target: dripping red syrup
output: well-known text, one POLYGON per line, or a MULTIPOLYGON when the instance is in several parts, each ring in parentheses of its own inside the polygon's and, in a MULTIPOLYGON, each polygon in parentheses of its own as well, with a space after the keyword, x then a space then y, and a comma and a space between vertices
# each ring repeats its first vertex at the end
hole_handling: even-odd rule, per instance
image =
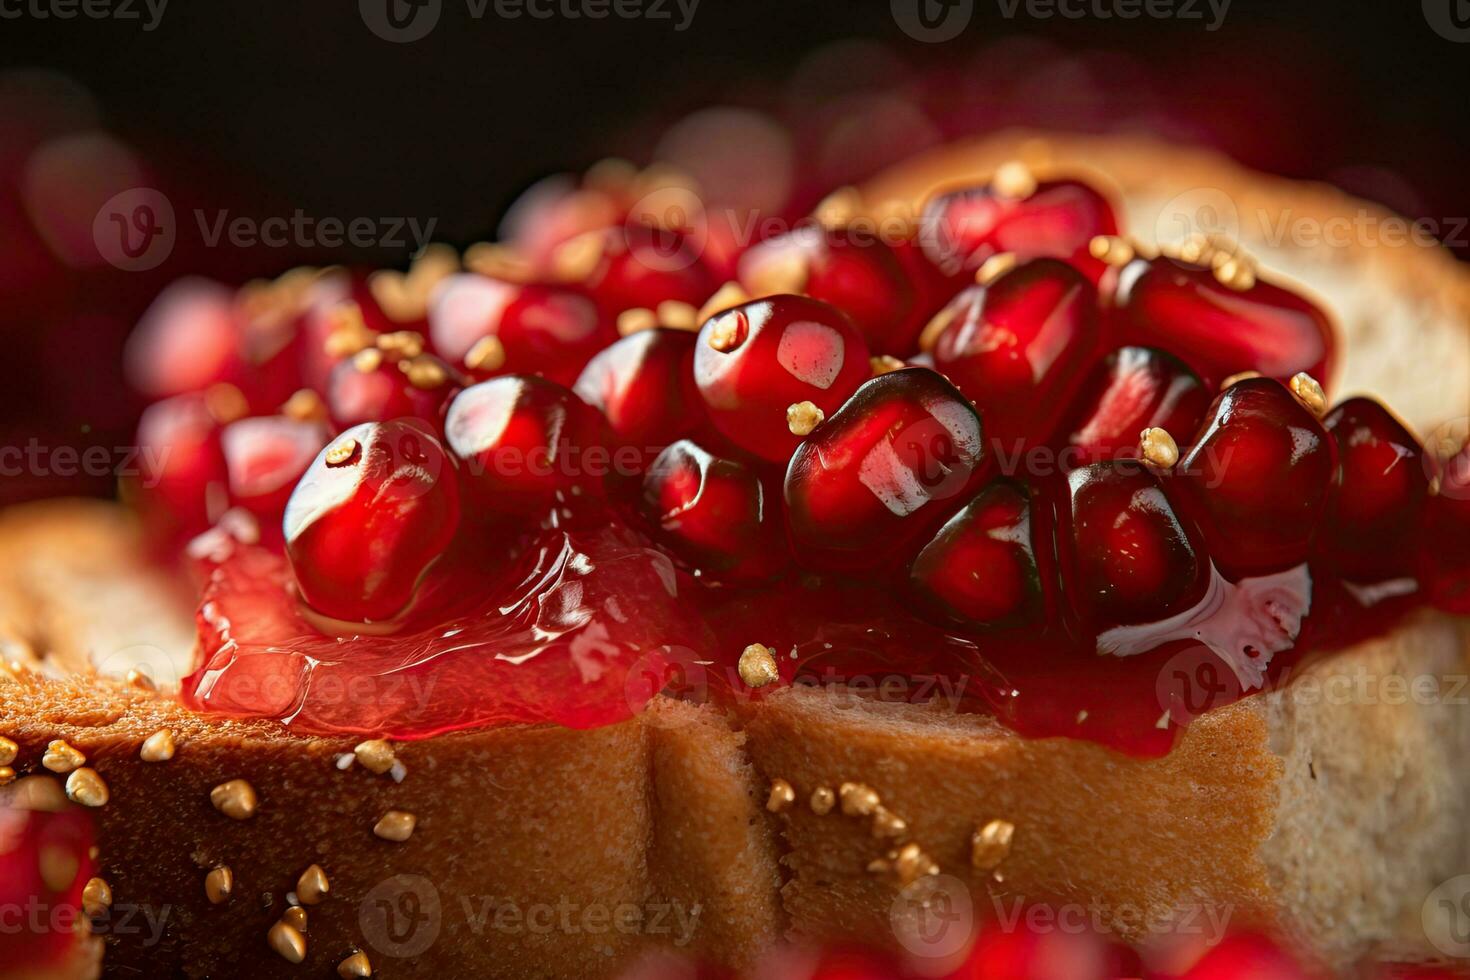
POLYGON ((1388 630, 1420 604, 1411 579, 1374 589, 1358 588, 1313 567, 1311 607, 1294 646, 1273 656, 1258 687, 1243 685, 1222 660, 1198 642, 1175 640, 1133 657, 1099 655, 1094 638, 1077 639, 1061 625, 970 635, 926 620, 892 587, 793 573, 760 586, 712 586, 680 569, 647 538, 599 505, 582 505, 580 514, 563 508, 509 545, 496 535, 463 535, 427 574, 411 611, 397 621, 367 627, 324 620, 299 601, 289 566, 280 554, 217 530, 196 542, 194 553, 204 584, 197 618, 201 645, 199 668, 183 683, 183 701, 195 709, 229 716, 273 718, 306 735, 373 734, 406 741, 477 727, 548 723, 586 730, 635 716, 656 693, 720 703, 763 696, 778 686, 841 687, 888 700, 940 701, 963 713, 989 713, 1022 737, 1080 737, 1140 758, 1166 755, 1185 727, 1203 712, 1285 684, 1312 659, 1388 630), (776 651, 781 683, 754 692, 740 681, 735 663, 751 642, 765 643, 776 651))

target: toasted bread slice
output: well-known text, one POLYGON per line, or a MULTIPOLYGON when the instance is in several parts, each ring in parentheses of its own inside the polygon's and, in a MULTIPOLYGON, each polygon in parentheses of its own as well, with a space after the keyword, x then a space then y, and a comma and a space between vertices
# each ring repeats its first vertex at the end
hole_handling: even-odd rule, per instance
MULTIPOLYGON (((117 509, 77 503, 19 509, 0 517, 0 638, 14 683, 0 679, 0 732, 21 744, 16 769, 35 779, 48 741, 66 738, 110 786, 111 801, 97 811, 103 873, 113 887, 115 915, 151 913, 159 927, 107 932, 107 970, 220 976, 321 975, 360 948, 384 976, 611 976, 651 950, 673 950, 747 969, 780 937, 852 936, 900 947, 901 869, 881 863, 893 841, 872 836, 873 818, 813 813, 807 799, 817 787, 864 782, 907 827, 902 836, 968 893, 979 917, 1014 915, 1016 899, 1097 908, 1100 924, 1146 942, 1159 921, 1256 922, 1293 931, 1328 964, 1340 968, 1381 942, 1422 940, 1421 905, 1439 880, 1470 869, 1466 825, 1470 775, 1454 763, 1470 745, 1470 712, 1459 689, 1468 649, 1465 624, 1429 613, 1317 664, 1293 685, 1205 715, 1167 758, 1141 762, 1083 742, 1019 739, 984 717, 801 690, 779 692, 724 714, 662 698, 635 720, 592 732, 524 727, 460 733, 396 747, 405 779, 339 766, 352 741, 301 737, 274 723, 225 721, 189 713, 167 697, 104 680, 144 654, 154 677, 176 676, 190 662, 190 611, 139 558, 136 533, 117 509), (305 967, 291 966, 266 943, 300 875, 314 862, 326 870, 332 893, 309 909, 305 967), (1306 677, 1384 690, 1392 677, 1419 684, 1425 697, 1304 699, 1306 677), (236 822, 213 809, 209 790, 230 779, 247 779, 260 795, 257 814, 236 822), (401 844, 377 838, 372 827, 389 808, 414 813, 418 825, 401 844), (983 868, 972 862, 972 834, 993 819, 1015 826, 1009 847, 982 847, 983 868), (234 871, 234 893, 218 906, 205 899, 204 875, 221 863, 234 871), (179 747, 170 762, 141 762, 141 743, 166 727, 179 747), (764 806, 772 779, 789 781, 799 799, 775 815, 764 806)), ((1372 387, 1424 429, 1455 413, 1470 385, 1466 274, 1438 251, 1343 250, 1319 261, 1297 247, 1268 249, 1265 266, 1286 269, 1329 298, 1348 334, 1347 387, 1372 387), (1437 370, 1424 378, 1424 351, 1433 351, 1437 370)), ((1192 188, 1219 188, 1249 214, 1257 205, 1338 213, 1357 205, 1326 190, 1278 185, 1194 152, 1115 140, 1002 141, 954 149, 875 182, 868 197, 918 195, 927 183, 959 181, 1017 153, 1045 155, 1047 167, 1104 173, 1146 236, 1150 212, 1192 188)))

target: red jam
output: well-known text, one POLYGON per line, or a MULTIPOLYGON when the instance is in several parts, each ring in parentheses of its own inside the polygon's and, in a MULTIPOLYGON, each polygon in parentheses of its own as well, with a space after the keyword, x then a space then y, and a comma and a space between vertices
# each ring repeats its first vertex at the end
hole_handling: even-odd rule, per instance
MULTIPOLYGON (((1381 405, 1357 398, 1328 413, 1325 392, 1309 377, 1334 359, 1328 322, 1310 302, 1258 278, 1234 252, 1212 265, 1171 257, 1110 266, 1098 300, 1085 229, 1113 231, 1111 213, 1060 223, 1027 219, 1038 206, 1011 180, 974 198, 1006 221, 982 227, 961 256, 985 257, 1026 229, 1021 264, 961 293, 927 331, 939 372, 877 357, 844 311, 808 296, 772 295, 708 315, 698 335, 666 327, 611 341, 600 315, 570 333, 537 317, 479 316, 472 330, 443 330, 459 289, 633 303, 685 324, 713 285, 680 273, 674 285, 631 285, 602 268, 554 287, 499 283, 467 275, 446 280, 428 300, 430 338, 404 331, 358 341, 404 356, 384 378, 418 398, 425 362, 436 368, 432 404, 376 410, 358 427, 334 433, 285 503, 285 545, 244 543, 221 526, 195 542, 203 584, 199 665, 181 695, 191 707, 232 716, 274 718, 300 732, 417 738, 483 726, 544 723, 587 729, 629 719, 658 693, 718 703, 764 696, 739 679, 739 653, 756 642, 776 651, 781 684, 840 685, 886 699, 945 702, 958 711, 988 713, 1022 736, 1084 738, 1138 756, 1164 755, 1194 716, 1288 681, 1308 659, 1387 630, 1426 599, 1455 611, 1468 593, 1463 559, 1435 543, 1467 538, 1470 464, 1428 456, 1381 405), (461 390, 446 365, 472 362, 494 380, 461 390), (1215 393, 1221 379, 1245 370, 1264 373, 1215 393)), ((181 518, 210 514, 204 492, 228 475, 238 505, 234 461, 259 456, 250 425, 234 429, 227 473, 212 416, 199 408, 184 426, 144 426, 152 441, 175 442, 193 464, 160 485, 181 518)), ((916 291, 943 278, 913 249, 902 265, 916 291)), ((325 377, 306 364, 294 381, 326 390, 347 361, 325 377)), ((963 193, 942 198, 932 217, 972 200, 963 193)), ((1068 203, 1092 201, 1082 185, 1064 184, 1068 203)), ((204 395, 188 390, 161 404, 194 406, 204 395)))

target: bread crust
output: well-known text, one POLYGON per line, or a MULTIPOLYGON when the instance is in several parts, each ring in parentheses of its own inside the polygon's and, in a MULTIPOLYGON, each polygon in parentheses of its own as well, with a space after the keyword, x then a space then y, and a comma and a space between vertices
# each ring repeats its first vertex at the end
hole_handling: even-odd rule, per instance
MULTIPOLYGON (((0 672, 0 732, 21 744, 18 769, 33 774, 49 740, 63 737, 85 752, 113 795, 97 813, 102 866, 120 908, 139 905, 164 921, 157 943, 145 932, 107 935, 106 971, 225 976, 325 975, 358 946, 385 976, 579 977, 613 975, 652 951, 673 949, 745 969, 783 935, 806 940, 858 934, 877 944, 898 945, 889 915, 900 889, 891 875, 867 870, 888 845, 872 836, 869 818, 814 814, 804 801, 818 785, 869 784, 943 873, 963 882, 982 917, 1011 909, 1014 898, 1102 908, 1104 924, 1138 941, 1183 905, 1294 931, 1329 964, 1341 967, 1379 942, 1412 940, 1427 889, 1470 865, 1463 829, 1470 793, 1460 760, 1470 745, 1470 712, 1442 697, 1432 704, 1305 704, 1287 687, 1204 715, 1167 758, 1140 762, 1083 741, 1020 739, 983 717, 793 689, 744 704, 729 715, 661 698, 634 720, 591 732, 525 727, 457 733, 398 747, 404 782, 336 764, 354 740, 301 737, 275 724, 196 716, 168 698, 96 680, 87 670, 116 651, 101 649, 146 575, 135 527, 111 505, 62 502, 0 514, 0 637, 5 660, 27 669, 0 672), (309 909, 307 965, 290 966, 265 941, 299 875, 313 862, 327 870, 332 895, 309 909), (209 789, 235 777, 250 780, 261 796, 256 817, 234 822, 210 806, 209 789), (1016 825, 1009 853, 995 869, 972 866, 971 834, 993 818, 1016 825), (430 903, 426 881, 439 901, 436 939, 421 950, 387 928, 430 903), (375 838, 372 824, 390 807, 415 812, 419 825, 403 844, 375 838), (204 899, 204 873, 228 862, 238 884, 229 902, 216 906, 204 899), (180 748, 171 762, 141 763, 140 744, 161 727, 171 729, 180 748), (776 777, 797 788, 798 805, 769 814, 765 794, 776 777), (556 919, 549 931, 529 923, 544 908, 556 919)), ((1013 135, 949 148, 882 176, 863 190, 868 201, 921 194, 1020 155, 1045 168, 1094 170, 1127 202, 1148 202, 1194 186, 1223 188, 1244 210, 1332 215, 1357 205, 1334 191, 1255 176, 1206 153, 1146 141, 1013 135)), ((1290 270, 1320 288, 1349 273, 1375 277, 1374 292, 1410 296, 1391 323, 1374 325, 1348 305, 1343 327, 1373 356, 1387 334, 1414 329, 1444 368, 1431 382, 1385 362, 1379 390, 1424 428, 1470 389, 1453 344, 1470 321, 1470 277, 1447 256, 1416 249, 1344 249, 1296 259, 1290 270)), ((1465 623, 1425 613, 1386 636, 1312 666, 1316 677, 1462 676, 1468 641, 1465 623)), ((138 628, 167 649, 189 630, 189 610, 154 576, 138 628)))

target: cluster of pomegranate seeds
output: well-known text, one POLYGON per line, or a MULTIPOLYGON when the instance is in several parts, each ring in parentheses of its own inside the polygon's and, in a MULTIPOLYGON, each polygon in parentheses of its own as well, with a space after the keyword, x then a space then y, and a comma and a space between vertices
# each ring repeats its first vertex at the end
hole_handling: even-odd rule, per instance
POLYGON ((431 248, 406 273, 295 273, 233 294, 196 283, 161 301, 131 347, 130 372, 158 401, 143 418, 139 505, 163 536, 198 532, 221 518, 234 532, 196 549, 209 583, 202 621, 204 662, 185 697, 220 711, 274 715, 314 730, 393 730, 402 736, 519 719, 589 726, 628 716, 680 669, 715 677, 714 695, 750 689, 734 675, 738 654, 754 642, 782 651, 781 674, 956 676, 960 699, 1026 734, 1084 736, 1141 754, 1162 754, 1191 714, 1157 685, 1179 655, 1212 661, 1236 698, 1279 676, 1305 651, 1343 645, 1426 599, 1453 611, 1470 607, 1470 448, 1423 447, 1384 406, 1358 397, 1331 408, 1321 385, 1334 362, 1329 322, 1311 301, 1268 280, 1233 244, 1201 237, 1153 257, 1123 239, 1107 198, 1078 180, 1039 181, 1010 165, 985 186, 937 196, 893 239, 869 232, 861 217, 902 209, 839 191, 808 221, 747 247, 719 233, 688 186, 669 174, 621 166, 531 192, 506 222, 507 241, 455 254, 431 248), (426 712, 386 694, 367 721, 334 704, 320 682, 401 672, 428 681, 456 671, 426 712))

